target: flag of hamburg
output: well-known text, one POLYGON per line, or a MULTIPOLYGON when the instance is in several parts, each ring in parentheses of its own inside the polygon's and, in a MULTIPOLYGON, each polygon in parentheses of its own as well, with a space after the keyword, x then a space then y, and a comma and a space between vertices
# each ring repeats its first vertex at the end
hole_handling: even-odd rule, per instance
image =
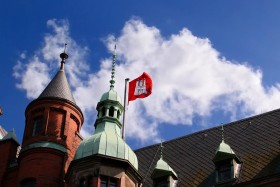
POLYGON ((129 101, 136 100, 134 99, 140 98, 144 98, 148 96, 152 93, 152 80, 150 76, 145 72, 142 75, 135 79, 129 82, 128 100, 129 101))

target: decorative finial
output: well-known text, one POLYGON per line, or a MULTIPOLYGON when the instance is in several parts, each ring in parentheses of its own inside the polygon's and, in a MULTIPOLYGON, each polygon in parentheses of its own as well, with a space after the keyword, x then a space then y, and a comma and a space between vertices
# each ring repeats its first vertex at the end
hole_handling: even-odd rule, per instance
POLYGON ((116 56, 116 45, 115 43, 114 50, 113 58, 112 67, 111 78, 110 83, 111 85, 110 86, 111 91, 114 87, 115 79, 114 81, 115 75, 115 70, 116 56))
POLYGON ((222 125, 222 130, 221 128, 222 134, 222 141, 224 141, 224 132, 223 123, 222 125))
POLYGON ((160 146, 161 150, 160 157, 162 160, 163 156, 163 148, 164 148, 162 144, 162 140, 160 146))
POLYGON ((64 68, 65 60, 66 59, 68 58, 68 54, 66 54, 67 43, 65 43, 64 52, 60 54, 60 58, 63 59, 61 61, 61 65, 60 70, 62 70, 63 72, 64 68))

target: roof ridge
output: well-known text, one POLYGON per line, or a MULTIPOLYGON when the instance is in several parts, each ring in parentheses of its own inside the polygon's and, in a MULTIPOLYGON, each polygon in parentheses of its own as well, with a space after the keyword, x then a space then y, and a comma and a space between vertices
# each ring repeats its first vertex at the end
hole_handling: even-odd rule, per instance
MULTIPOLYGON (((175 138, 168 140, 162 143, 167 143, 175 141, 188 137, 194 136, 198 134, 204 133, 218 128, 221 128, 221 126, 225 127, 226 126, 231 126, 235 124, 239 124, 243 122, 249 121, 249 123, 251 119, 260 117, 268 115, 272 113, 279 112, 280 112, 280 109, 277 109, 263 113, 252 116, 238 120, 234 121, 224 124, 216 126, 210 127, 210 128, 199 131, 189 134, 185 135, 175 138)), ((156 146, 161 143, 157 143, 152 145, 151 145, 137 149, 133 150, 136 152, 156 146)), ((226 138, 224 139, 228 139, 230 138, 226 138)))

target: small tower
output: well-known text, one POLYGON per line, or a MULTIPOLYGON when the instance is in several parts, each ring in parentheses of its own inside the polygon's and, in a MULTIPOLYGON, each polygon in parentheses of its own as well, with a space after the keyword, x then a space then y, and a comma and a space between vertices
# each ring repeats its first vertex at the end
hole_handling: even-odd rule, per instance
POLYGON ((239 176, 241 166, 241 162, 229 145, 225 143, 224 138, 224 129, 222 125, 222 141, 216 151, 213 160, 216 169, 215 174, 216 172, 216 183, 217 185, 226 186, 235 182, 235 181, 239 176))
POLYGON ((83 121, 83 115, 80 109, 76 104, 71 92, 64 70, 65 61, 69 56, 64 52, 60 55, 61 59, 61 67, 57 73, 39 97, 30 103, 27 107, 25 112, 26 122, 22 145, 22 149, 19 156, 19 161, 20 167, 18 177, 18 182, 22 185, 24 185, 36 183, 37 186, 63 186, 64 182, 63 178, 71 161, 73 158, 77 148, 82 139, 79 134, 83 121))
POLYGON ((15 133, 14 130, 10 130, 1 140, 0 138, 0 156, 0 186, 16 186, 16 179, 15 181, 13 177, 11 181, 11 177, 15 176, 17 174, 15 174, 17 170, 14 169, 14 166, 18 166, 16 160, 18 148, 20 144, 19 143, 15 133))
POLYGON ((136 187, 140 185, 141 177, 138 171, 138 161, 136 156, 132 149, 131 149, 121 137, 120 131, 122 126, 120 121, 120 117, 124 109, 121 103, 121 98, 114 89, 114 83, 115 65, 116 55, 114 51, 112 67, 112 73, 110 83, 110 90, 103 94, 96 108, 98 112, 97 118, 94 125, 95 127, 95 131, 93 135, 81 142, 77 150, 75 157, 70 166, 66 176, 67 185, 72 186, 90 186, 95 187, 104 186, 127 187, 136 187))
POLYGON ((163 159, 163 146, 161 142, 160 147, 161 151, 160 158, 157 163, 156 166, 153 171, 151 177, 153 180, 153 186, 156 187, 175 187, 177 183, 178 178, 176 173, 175 172, 163 159))

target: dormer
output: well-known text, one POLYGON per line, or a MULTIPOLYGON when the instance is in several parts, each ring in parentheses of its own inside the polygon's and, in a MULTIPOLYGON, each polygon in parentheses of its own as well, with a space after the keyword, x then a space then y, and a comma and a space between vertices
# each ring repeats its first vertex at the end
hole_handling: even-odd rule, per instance
POLYGON ((162 153, 163 147, 161 143, 161 154, 160 158, 157 163, 156 166, 153 171, 151 177, 153 181, 153 187, 176 187, 178 178, 176 173, 163 159, 163 155, 162 153))
MULTIPOLYGON (((224 142, 224 138, 222 138, 222 141, 216 151, 213 161, 215 165, 216 186, 221 186, 228 185, 235 182, 238 178, 240 173, 241 166, 241 162, 229 145, 224 142)), ((222 130, 223 132, 223 127, 222 130)))

